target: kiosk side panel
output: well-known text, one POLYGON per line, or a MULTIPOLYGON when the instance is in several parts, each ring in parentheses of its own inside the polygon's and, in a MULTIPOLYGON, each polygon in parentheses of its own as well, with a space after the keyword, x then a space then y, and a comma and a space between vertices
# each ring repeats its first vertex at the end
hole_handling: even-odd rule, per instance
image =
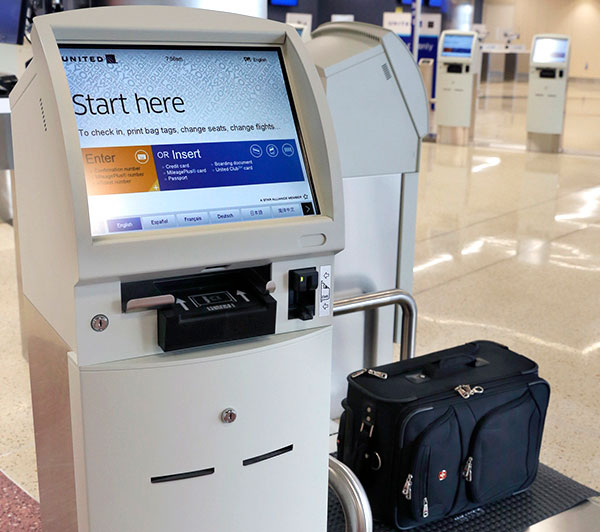
MULTIPOLYGON (((75 341, 73 289, 77 278, 77 268, 74 220, 72 216, 72 198, 68 182, 65 178, 68 174, 55 102, 44 72, 36 70, 36 74, 19 98, 11 102, 15 166, 15 191, 17 224, 19 229, 18 248, 20 271, 24 296, 37 308, 69 346, 74 347, 75 341)), ((30 68, 38 69, 41 62, 37 61, 30 68)))

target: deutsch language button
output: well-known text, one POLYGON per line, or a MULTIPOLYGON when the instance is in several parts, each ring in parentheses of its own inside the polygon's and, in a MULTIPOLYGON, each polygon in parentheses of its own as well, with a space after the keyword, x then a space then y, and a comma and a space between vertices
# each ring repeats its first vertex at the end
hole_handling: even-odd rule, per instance
POLYGON ((168 228, 178 227, 175 215, 159 215, 157 216, 148 216, 142 218, 142 225, 144 230, 150 230, 168 228))
POLYGON ((138 216, 133 218, 125 218, 108 220, 107 223, 109 232, 121 232, 141 230, 142 226, 141 220, 138 216))
POLYGON ((227 209, 229 210, 210 211, 210 219, 212 224, 221 223, 238 222, 242 220, 241 215, 239 209, 227 209))
POLYGON ((177 220, 180 226, 186 226, 203 225, 209 223, 209 219, 208 212, 193 212, 191 213, 177 214, 177 220))

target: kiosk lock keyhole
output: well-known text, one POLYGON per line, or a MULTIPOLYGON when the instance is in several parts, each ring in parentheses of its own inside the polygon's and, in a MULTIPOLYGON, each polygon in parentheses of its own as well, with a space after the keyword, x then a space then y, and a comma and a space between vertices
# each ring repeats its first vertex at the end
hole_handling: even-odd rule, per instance
POLYGON ((90 323, 92 329, 96 332, 103 332, 107 328, 109 324, 109 320, 107 316, 103 314, 96 314, 92 319, 90 323))
POLYGON ((222 422, 226 424, 230 424, 234 422, 237 418, 237 414, 236 410, 232 408, 228 408, 221 413, 221 418, 222 422))
POLYGON ((315 312, 315 306, 316 292, 318 285, 318 273, 315 267, 289 271, 289 304, 288 319, 300 319, 304 321, 313 319, 315 312))

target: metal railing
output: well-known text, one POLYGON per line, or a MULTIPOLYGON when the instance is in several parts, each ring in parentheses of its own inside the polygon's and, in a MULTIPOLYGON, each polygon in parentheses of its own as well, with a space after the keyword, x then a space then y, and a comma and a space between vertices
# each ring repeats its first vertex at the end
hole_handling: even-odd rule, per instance
POLYGON ((360 482, 354 473, 345 465, 335 458, 330 456, 329 461, 329 485, 333 490, 337 496, 343 510, 347 532, 373 532, 373 521, 371 509, 366 493, 360 482))
POLYGON ((372 311, 365 313, 365 331, 371 335, 371 345, 370 352, 365 354, 365 367, 371 367, 376 365, 377 344, 377 315, 376 310, 381 307, 392 305, 399 305, 402 310, 402 329, 399 341, 401 348, 401 360, 412 359, 415 355, 417 315, 417 305, 411 294, 401 289, 393 289, 380 292, 376 292, 336 301, 333 305, 333 315, 337 316, 364 311, 372 311))

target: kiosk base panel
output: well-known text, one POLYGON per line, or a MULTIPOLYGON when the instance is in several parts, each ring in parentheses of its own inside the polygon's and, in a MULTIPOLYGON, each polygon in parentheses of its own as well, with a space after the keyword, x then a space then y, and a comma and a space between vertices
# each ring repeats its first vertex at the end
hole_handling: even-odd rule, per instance
POLYGON ((128 361, 80 368, 70 360, 69 372, 79 389, 71 389, 72 402, 79 400, 84 416, 81 431, 73 433, 74 445, 84 460, 86 497, 77 502, 86 502, 91 532, 119 531, 136 532, 195 531, 296 532, 325 532, 329 422, 330 357, 324 354, 323 347, 332 342, 331 327, 181 352, 176 355, 156 355, 128 361), (236 416, 233 422, 227 413, 233 410, 236 416))
POLYGON ((562 135, 554 134, 533 133, 529 131, 527 141, 527 151, 547 153, 558 153, 562 151, 562 135))
POLYGON ((467 146, 472 142, 474 134, 473 129, 468 127, 460 127, 438 126, 437 131, 437 142, 441 144, 445 144, 461 146, 467 146))

